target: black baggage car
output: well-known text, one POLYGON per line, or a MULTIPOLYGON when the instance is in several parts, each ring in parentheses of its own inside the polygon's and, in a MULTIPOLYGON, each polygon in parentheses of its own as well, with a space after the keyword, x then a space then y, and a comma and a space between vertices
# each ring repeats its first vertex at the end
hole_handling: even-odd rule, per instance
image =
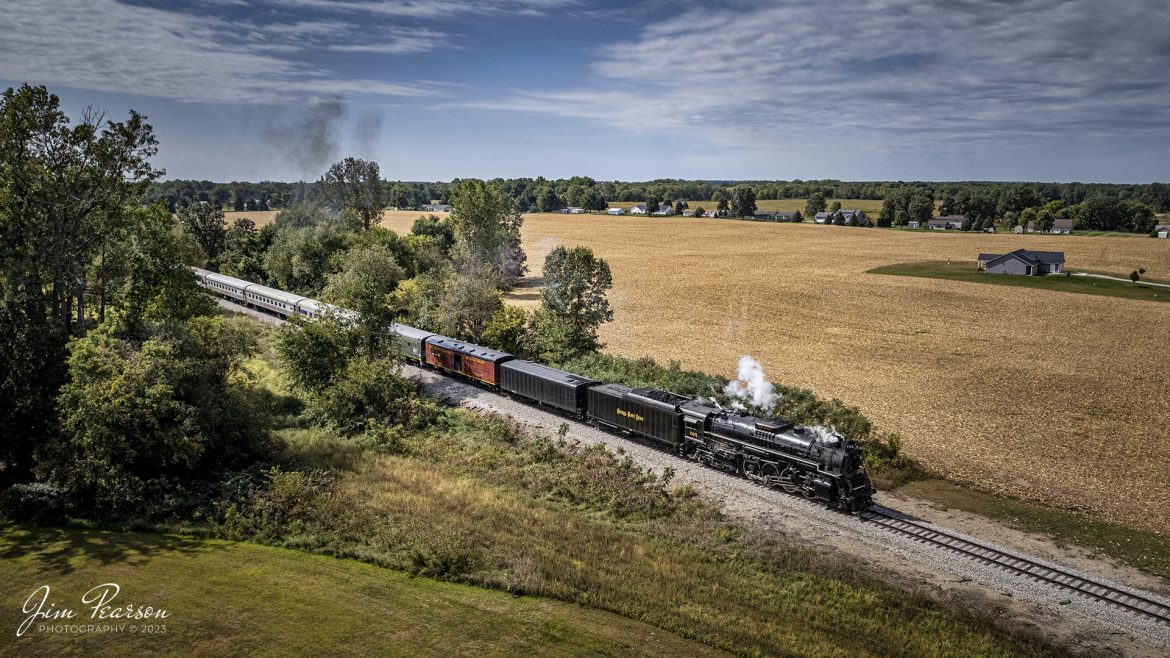
POLYGON ((602 424, 630 431, 676 447, 681 443, 683 421, 679 405, 690 400, 686 397, 658 389, 648 388, 633 389, 619 384, 607 384, 588 388, 588 416, 602 424))
POLYGON ((586 392, 589 387, 600 383, 595 380, 525 360, 512 360, 501 364, 499 385, 502 390, 532 400, 541 404, 551 406, 583 417, 587 403, 586 392))

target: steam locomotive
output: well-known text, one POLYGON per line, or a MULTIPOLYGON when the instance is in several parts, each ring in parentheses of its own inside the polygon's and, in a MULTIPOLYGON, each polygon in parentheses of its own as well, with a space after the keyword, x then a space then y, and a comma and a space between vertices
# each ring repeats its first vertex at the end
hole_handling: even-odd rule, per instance
MULTIPOLYGON (((716 469, 743 476, 758 483, 817 500, 832 508, 857 513, 871 506, 874 489, 864 465, 859 444, 833 434, 775 419, 762 418, 723 408, 710 401, 647 387, 635 388, 602 382, 537 363, 516 358, 510 354, 396 323, 391 326, 392 348, 404 361, 478 383, 527 403, 546 407, 606 429, 643 438, 664 449, 716 469)), ((313 320, 330 313, 352 321, 354 313, 313 299, 194 267, 200 285, 210 292, 249 306, 265 309, 285 318, 295 316, 313 320)))

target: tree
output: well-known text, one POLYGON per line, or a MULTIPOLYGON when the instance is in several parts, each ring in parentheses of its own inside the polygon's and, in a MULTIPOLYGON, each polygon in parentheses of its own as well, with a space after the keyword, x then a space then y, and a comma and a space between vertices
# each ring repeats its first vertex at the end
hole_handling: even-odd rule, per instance
POLYGON ((349 157, 341 161, 333 164, 317 182, 316 189, 319 196, 336 209, 350 209, 359 215, 365 229, 369 229, 376 217, 379 217, 385 205, 384 191, 378 163, 349 157))
POLYGON ((502 306, 492 316, 485 328, 482 337, 485 344, 520 357, 529 353, 528 315, 523 309, 513 306, 502 306))
POLYGON ((57 392, 67 377, 65 344, 70 335, 82 336, 90 325, 90 299, 97 293, 102 314, 112 288, 110 279, 94 281, 91 276, 105 277, 118 268, 147 213, 142 212, 141 201, 148 184, 163 173, 149 165, 158 143, 144 117, 133 111, 125 122, 109 121, 104 114, 87 109, 74 126, 60 109, 59 99, 44 87, 8 88, 0 98, 0 354, 0 435, 0 484, 26 475, 31 467, 31 447, 46 440, 53 430, 57 392))
POLYGON ((601 211, 607 209, 607 204, 603 195, 597 188, 591 186, 585 193, 582 202, 582 207, 587 210, 596 211, 601 211))
POLYGON ((67 492, 74 504, 83 510, 104 513, 139 512, 140 501, 152 482, 187 479, 225 467, 236 467, 264 450, 266 433, 260 410, 250 403, 237 377, 245 358, 255 350, 254 328, 246 320, 207 316, 184 323, 163 323, 142 344, 120 336, 109 324, 70 344, 69 381, 62 389, 59 399, 61 439, 41 445, 37 452, 37 474, 67 492))
POLYGON ((925 227, 933 216, 934 207, 932 199, 928 195, 917 193, 912 195, 906 209, 908 220, 919 222, 919 226, 925 227))
POLYGON ((216 263, 225 243, 226 224, 223 210, 210 204, 197 203, 187 207, 179 209, 176 214, 178 220, 195 239, 209 259, 216 263))
POLYGON ((449 219, 442 219, 432 214, 425 216, 420 216, 412 225, 411 234, 416 235, 433 237, 441 250, 446 254, 454 244, 455 240, 454 229, 449 219))
POLYGON ((829 212, 834 213, 842 209, 842 203, 838 200, 834 200, 829 208, 829 212))
POLYGON ((451 191, 450 198, 453 208, 449 217, 460 248, 456 258, 464 269, 476 268, 480 263, 489 265, 500 277, 501 285, 511 287, 526 271, 526 256, 521 247, 520 230, 522 219, 510 199, 506 198, 497 187, 476 179, 468 179, 459 182, 451 191))
POLYGON ((401 366, 385 359, 371 361, 364 359, 354 358, 342 363, 329 384, 310 397, 309 412, 344 435, 354 435, 366 430, 375 424, 388 427, 410 422, 414 409, 413 399, 416 389, 414 382, 401 374, 401 366))
POLYGON ((826 201, 823 195, 819 191, 809 196, 807 200, 804 212, 805 216, 814 216, 818 213, 826 211, 827 206, 826 201))
POLYGON ((285 371, 295 386, 307 392, 318 392, 329 386, 350 357, 354 350, 354 336, 341 323, 339 318, 327 316, 311 322, 298 319, 283 325, 276 336, 275 347, 285 371))
POLYGON ((595 256, 591 249, 584 247, 567 248, 560 245, 550 252, 546 258, 543 272, 546 286, 542 292, 542 308, 567 319, 572 329, 568 349, 580 352, 598 349, 597 330, 601 324, 612 320, 613 314, 606 298, 606 291, 612 287, 612 276, 607 262, 595 256))
POLYGON ((755 191, 751 186, 745 185, 735 187, 732 205, 732 209, 734 214, 739 217, 750 217, 754 216, 756 209, 756 202, 755 191))
POLYGON ((264 267, 270 284, 281 289, 309 296, 318 296, 325 284, 327 274, 334 271, 333 256, 348 247, 346 234, 334 226, 316 226, 302 229, 279 230, 264 257, 264 267))
POLYGON ((473 342, 479 342, 483 339, 484 333, 493 317, 503 306, 502 296, 497 287, 497 282, 486 272, 471 272, 448 278, 436 310, 435 331, 462 340, 473 342))
POLYGON ((394 312, 388 301, 403 276, 403 271, 396 261, 390 249, 384 246, 357 246, 346 251, 340 259, 342 266, 341 271, 327 275, 322 295, 325 301, 359 313, 356 329, 363 335, 366 348, 366 359, 374 359, 380 357, 385 344, 386 330, 394 318, 394 312))
POLYGON ((243 198, 237 193, 234 197, 233 206, 233 210, 237 212, 241 212, 245 210, 245 202, 243 198))
POLYGON ((542 186, 535 191, 535 208, 540 212, 555 212, 564 206, 561 200, 557 195, 555 190, 551 187, 547 186, 542 186))
POLYGON ((645 206, 648 214, 652 214, 659 211, 660 207, 660 199, 655 195, 648 195, 647 197, 645 206))
POLYGON ((731 196, 725 188, 719 187, 714 190, 711 196, 711 200, 716 204, 716 209, 721 212, 728 209, 731 196))
POLYGON ((245 217, 240 217, 225 231, 223 251, 219 255, 219 272, 246 280, 262 283, 266 281, 266 273, 264 269, 264 254, 275 238, 276 230, 273 224, 266 225, 263 230, 257 230, 253 221, 245 217))

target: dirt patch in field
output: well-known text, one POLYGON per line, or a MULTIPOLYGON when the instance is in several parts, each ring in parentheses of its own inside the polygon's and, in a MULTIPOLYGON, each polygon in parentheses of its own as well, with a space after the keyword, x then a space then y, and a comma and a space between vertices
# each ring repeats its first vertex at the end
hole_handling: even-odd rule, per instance
MULTIPOLYGON (((917 260, 957 260, 975 265, 976 254, 1020 248, 1065 251, 1068 267, 1124 274, 1142 265, 1151 277, 1170 275, 1170 243, 1153 239, 922 232, 700 219, 526 214, 523 235, 532 274, 538 277, 551 244, 587 245, 612 265, 614 285, 610 297, 616 319, 600 332, 609 350, 622 355, 677 359, 686 367, 732 375, 740 354, 760 358, 772 379, 857 405, 884 429, 901 434, 907 451, 946 477, 989 490, 1094 513, 1108 519, 1159 532, 1170 530, 1170 490, 1166 486, 1165 465, 1170 463, 1169 306, 1141 301, 964 282, 866 274, 874 266, 917 260)), ((404 232, 419 213, 394 213, 384 224, 404 232)), ((518 305, 535 306, 539 296, 517 298, 518 305)))

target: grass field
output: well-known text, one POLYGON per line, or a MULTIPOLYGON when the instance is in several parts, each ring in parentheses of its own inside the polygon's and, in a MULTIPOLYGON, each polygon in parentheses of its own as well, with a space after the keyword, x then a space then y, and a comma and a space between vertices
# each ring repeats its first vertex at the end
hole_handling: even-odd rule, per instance
POLYGON ((131 534, 8 526, 0 530, 0 579, 8 584, 1 595, 0 624, 8 635, 0 656, 123 656, 168 655, 182 656, 291 655, 369 656, 532 655, 692 656, 723 655, 716 650, 621 616, 571 604, 421 578, 353 561, 249 544, 169 535, 131 534), (122 588, 113 603, 161 607, 169 611, 164 633, 79 634, 38 632, 36 624, 19 639, 14 632, 26 616, 21 608, 36 587, 50 585, 50 600, 79 614, 67 623, 90 623, 90 609, 81 605, 81 595, 94 586, 112 581, 122 588))
MULTIPOLYGON (((526 214, 523 235, 531 272, 539 276, 545 255, 558 244, 590 246, 612 266, 614 286, 610 296, 616 319, 600 332, 610 351, 623 355, 678 359, 684 366, 732 376, 740 354, 761 358, 771 378, 858 405, 883 428, 902 434, 906 451, 946 477, 979 485, 986 490, 1090 512, 1108 519, 1163 533, 1170 529, 1170 489, 1165 488, 1165 464, 1170 463, 1170 402, 1169 306, 1133 300, 943 280, 866 274, 870 268, 921 259, 975 264, 977 253, 1027 248, 1065 251, 1068 266, 1125 275, 1140 265, 1154 281, 1170 274, 1170 242, 1151 239, 1085 239, 1067 236, 876 230, 805 224, 773 224, 719 220, 526 214)), ((385 225, 405 232, 418 213, 395 213, 385 225)), ((512 301, 532 307, 540 302, 535 289, 521 287, 512 301)))
POLYGON ((1086 277, 1058 275, 1038 276, 1020 276, 989 274, 978 270, 970 263, 931 261, 917 261, 883 266, 871 269, 867 273, 919 277, 1029 288, 1160 302, 1170 302, 1170 288, 1159 287, 1086 277))

